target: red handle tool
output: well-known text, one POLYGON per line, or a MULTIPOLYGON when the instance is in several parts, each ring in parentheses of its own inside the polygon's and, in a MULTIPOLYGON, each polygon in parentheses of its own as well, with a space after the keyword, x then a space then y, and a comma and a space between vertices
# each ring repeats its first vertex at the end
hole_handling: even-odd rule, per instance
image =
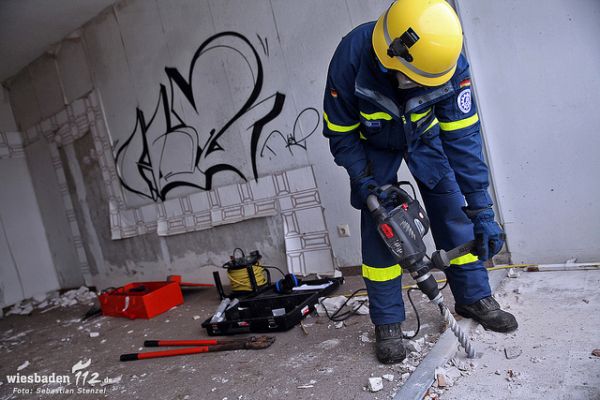
POLYGON ((141 353, 136 353, 122 354, 119 361, 130 361, 155 358, 194 354, 211 352, 246 349, 264 349, 270 346, 275 341, 275 337, 261 336, 237 340, 230 340, 224 341, 216 340, 155 340, 147 341, 143 344, 148 347, 167 346, 185 346, 203 344, 208 344, 203 346, 169 350, 141 353))
POLYGON ((204 346, 225 344, 232 343, 244 343, 252 340, 252 338, 247 339, 229 340, 205 339, 207 340, 147 340, 143 343, 145 347, 158 347, 181 346, 204 346))
POLYGON ((207 346, 200 347, 194 347, 178 349, 161 351, 141 353, 137 353, 123 354, 120 357, 120 361, 130 361, 146 359, 155 358, 183 355, 196 354, 200 353, 209 352, 210 348, 207 346))

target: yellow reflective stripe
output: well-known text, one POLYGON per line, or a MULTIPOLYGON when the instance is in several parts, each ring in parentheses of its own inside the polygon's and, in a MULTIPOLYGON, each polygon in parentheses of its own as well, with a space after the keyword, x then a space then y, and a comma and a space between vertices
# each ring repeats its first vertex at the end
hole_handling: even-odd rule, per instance
POLYGON ((357 123, 353 125, 348 126, 340 125, 335 124, 330 122, 327 114, 324 111, 323 115, 328 129, 332 131, 339 132, 348 132, 353 130, 357 128, 360 124, 361 123, 357 123))
POLYGON ((359 132, 360 138, 362 140, 367 140, 367 139, 363 134, 362 132, 359 132))
POLYGON ((368 114, 361 111, 360 114, 362 116, 366 119, 369 120, 383 119, 384 120, 392 120, 392 116, 391 115, 384 112, 379 112, 368 114))
POLYGON ((362 273, 363 277, 372 281, 382 282, 392 280, 399 277, 402 273, 402 267, 398 264, 383 268, 379 268, 371 267, 367 265, 363 264, 362 267, 362 273))
POLYGON ((472 263, 478 260, 477 256, 471 253, 452 259, 450 263, 452 265, 462 265, 472 263))
POLYGON ((416 122, 427 116, 431 113, 432 109, 431 108, 429 109, 423 113, 412 113, 410 116, 411 122, 416 122))
POLYGON ((436 118, 434 118, 434 119, 429 125, 423 132, 424 133, 431 129, 432 128, 439 123, 438 119, 436 118))
POLYGON ((440 122, 440 128, 445 131, 450 131, 462 129, 471 126, 479 121, 478 114, 474 114, 473 116, 461 120, 449 122, 440 122))

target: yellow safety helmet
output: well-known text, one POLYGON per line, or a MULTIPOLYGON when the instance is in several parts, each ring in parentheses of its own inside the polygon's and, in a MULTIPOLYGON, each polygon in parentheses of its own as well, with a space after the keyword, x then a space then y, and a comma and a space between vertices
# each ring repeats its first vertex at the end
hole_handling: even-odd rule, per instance
POLYGON ((426 86, 438 86, 444 84, 453 76, 462 47, 463 40, 461 24, 456 13, 450 5, 444 0, 396 0, 377 21, 372 37, 372 43, 378 59, 385 68, 400 71, 417 83, 426 86))

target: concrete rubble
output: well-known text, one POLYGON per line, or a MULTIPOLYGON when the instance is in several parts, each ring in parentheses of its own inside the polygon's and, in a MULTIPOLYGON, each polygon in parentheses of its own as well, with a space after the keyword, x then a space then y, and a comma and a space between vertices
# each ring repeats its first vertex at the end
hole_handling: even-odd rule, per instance
POLYGON ((318 382, 315 380, 311 380, 306 384, 305 384, 297 386, 297 389, 309 389, 314 387, 314 385, 318 382))
POLYGON ((364 343, 370 343, 374 342, 374 339, 371 338, 367 332, 363 332, 360 337, 360 341, 364 343))
POLYGON ((377 392, 383 389, 383 381, 381 377, 370 377, 368 381, 368 390, 371 392, 377 392))
POLYGON ((550 398, 590 400, 600 398, 600 374, 595 356, 600 358, 600 349, 593 350, 588 347, 595 339, 600 328, 598 319, 590 318, 600 306, 597 288, 600 283, 600 273, 594 270, 585 271, 528 272, 509 272, 509 277, 494 295, 503 309, 507 309, 515 315, 519 323, 519 330, 506 334, 487 331, 480 327, 469 334, 483 357, 472 362, 458 357, 454 358, 440 370, 436 370, 436 380, 429 393, 445 400, 457 400, 467 398, 487 398, 491 393, 495 393, 495 399, 502 400, 517 398, 550 398), (454 366, 459 373, 455 379, 449 376, 449 366, 454 366))
POLYGON ((507 272, 507 277, 512 278, 517 278, 519 277, 521 273, 518 269, 514 268, 509 268, 507 272))
POLYGON ((22 364, 17 367, 17 371, 20 371, 26 368, 30 365, 30 362, 28 361, 23 362, 22 364))
POLYGON ((435 379, 434 386, 443 388, 451 385, 452 382, 446 377, 445 372, 444 370, 440 368, 436 368, 435 372, 434 373, 435 379))
POLYGON ((86 287, 83 286, 78 289, 70 290, 61 295, 56 291, 40 295, 36 295, 29 299, 24 300, 14 305, 6 314, 7 316, 12 315, 30 315, 34 309, 39 309, 43 313, 59 307, 68 307, 80 304, 93 305, 93 301, 97 298, 97 295, 86 287))
POLYGON ((394 385, 392 399, 395 395, 395 394, 410 377, 411 373, 415 371, 417 367, 427 355, 438 339, 439 335, 424 334, 421 338, 414 340, 405 340, 404 342, 408 354, 406 359, 402 362, 391 366, 390 368, 398 374, 399 378, 393 381, 394 385))
POLYGON ((420 353, 422 350, 422 346, 424 342, 424 338, 421 338, 417 340, 409 340, 405 342, 405 346, 407 350, 407 351, 420 353))
POLYGON ((436 368, 434 374, 434 381, 430 395, 433 393, 439 395, 443 393, 443 389, 449 388, 455 385, 458 380, 463 376, 470 375, 472 370, 477 367, 477 363, 474 361, 466 358, 466 357, 462 352, 458 352, 455 356, 448 361, 444 366, 436 368))
MULTIPOLYGON (((53 339, 52 345, 66 357, 76 352, 82 356, 94 358, 87 370, 100 373, 102 378, 123 376, 120 383, 108 386, 108 390, 117 394, 122 390, 150 395, 143 376, 147 371, 149 380, 158 380, 166 376, 177 381, 177 388, 188 388, 188 382, 201 383, 206 398, 222 399, 251 398, 317 398, 324 388, 335 387, 331 398, 353 398, 391 399, 403 387, 437 341, 443 326, 436 309, 427 310, 425 298, 417 307, 426 323, 422 324, 418 336, 404 341, 408 353, 405 362, 387 366, 379 364, 373 354, 374 330, 368 316, 354 316, 342 322, 333 322, 323 315, 310 315, 303 321, 310 329, 310 336, 304 336, 299 328, 277 334, 277 346, 257 358, 255 352, 240 351, 121 364, 114 362, 119 352, 149 351, 140 347, 145 339, 174 337, 171 327, 176 322, 182 326, 180 338, 188 338, 190 332, 198 332, 197 315, 204 319, 203 309, 213 310, 218 303, 213 296, 199 296, 186 299, 186 304, 148 321, 101 317, 91 320, 81 320, 85 304, 40 315, 36 313, 30 318, 8 318, 2 321, 7 327, 0 334, 0 349, 3 358, 9 350, 15 352, 35 347, 44 348, 47 338, 60 329, 59 335, 53 339), (27 323, 41 317, 45 323, 37 325, 34 332, 27 323), (205 377, 193 373, 200 364, 205 377), (262 375, 265 368, 275 371, 272 376, 262 375), (231 375, 224 374, 223 369, 239 372, 231 375), (247 389, 250 382, 253 388, 250 394, 247 389), (94 353, 80 353, 91 348, 94 353), (9 326, 13 320, 19 324, 9 326)), ((505 385, 504 390, 509 394, 533 381, 529 369, 542 367, 552 371, 554 358, 544 352, 557 329, 548 332, 532 331, 535 342, 530 344, 523 335, 528 323, 524 323, 516 333, 501 334, 478 328, 468 334, 478 350, 485 355, 482 359, 468 359, 459 351, 434 371, 430 371, 432 384, 425 398, 431 400, 455 400, 450 395, 454 390, 485 386, 489 380, 495 385, 505 385), (468 382, 479 374, 486 375, 473 386, 468 382), (517 354, 520 349, 519 357, 508 359, 506 354, 517 354)), ((531 273, 523 272, 519 278, 505 280, 506 290, 497 293, 497 298, 503 307, 511 305, 516 312, 532 306, 524 301, 518 309, 517 296, 529 302, 530 294, 539 292, 535 286, 523 281, 531 273)), ((47 368, 60 370, 59 360, 37 360, 35 350, 27 350, 5 367, 6 373, 13 372, 26 358, 32 363, 24 371, 30 373, 47 368)), ((591 353, 599 346, 588 340, 567 354, 593 362, 599 358, 591 353)), ((598 296, 589 291, 584 294, 590 304, 578 300, 574 307, 586 307, 588 313, 597 306, 598 296)), ((178 398, 199 398, 183 389, 178 398)), ((570 330, 570 335, 586 328, 587 324, 581 324, 570 330)), ((409 318, 405 327, 415 329, 415 320, 409 318)), ((345 297, 333 301, 342 305, 345 297)), ((593 379, 586 379, 589 386, 594 384, 593 379)), ((523 321, 523 314, 518 314, 519 322, 523 321)), ((415 334, 406 329, 405 334, 415 334)))
POLYGON ((505 347, 504 351, 506 358, 510 360, 518 357, 522 354, 522 350, 520 347, 516 346, 505 347))
MULTIPOLYGON (((139 350, 145 339, 179 339, 206 338, 205 332, 198 325, 219 303, 213 292, 191 291, 184 305, 149 320, 130 320, 122 318, 99 317, 82 321, 81 317, 88 308, 86 304, 51 311, 45 315, 36 312, 29 318, 10 317, 0 321, 0 356, 5 362, 0 368, 0 374, 12 374, 26 358, 33 364, 23 371, 29 373, 46 371, 71 372, 69 367, 79 360, 91 358, 92 362, 81 372, 98 373, 101 381, 123 375, 120 382, 105 386, 109 398, 186 398, 228 399, 289 398, 321 398, 325 390, 332 390, 331 398, 352 398, 352 394, 361 393, 369 378, 363 374, 366 369, 382 379, 383 389, 371 395, 380 399, 387 399, 397 385, 407 378, 409 372, 405 367, 402 372, 387 367, 381 368, 373 354, 374 330, 368 315, 351 317, 334 330, 334 323, 325 316, 309 315, 304 321, 310 330, 310 336, 304 336, 298 327, 285 332, 276 332, 277 343, 267 351, 235 351, 119 363, 118 354, 152 351, 146 348, 139 350), (48 353, 53 355, 40 360, 38 355, 48 353), (164 385, 165 379, 169 380, 170 385, 164 385), (192 318, 199 314, 200 321, 192 318), (362 342, 361 335, 368 341, 362 342)), ((351 292, 363 284, 361 277, 356 277, 356 285, 347 289, 351 292)), ((432 315, 426 311, 420 316, 428 322, 432 315)), ((0 400, 8 389, 6 383, 0 391, 0 400)), ((421 330, 421 335, 428 334, 431 330, 421 330)), ((349 277, 347 285, 352 284, 353 277, 349 277)), ((414 319, 409 319, 408 324, 415 324, 414 319)))
MULTIPOLYGON (((326 316, 326 311, 331 315, 342 307, 347 300, 347 296, 335 296, 333 297, 325 297, 319 298, 319 303, 314 307, 320 316, 326 316)), ((368 302, 368 296, 355 296, 346 302, 346 307, 355 311, 356 314, 363 315, 369 315, 368 302)))
POLYGON ((442 388, 449 387, 453 386, 456 381, 461 377, 463 373, 459 369, 454 366, 449 366, 443 367, 436 368, 434 375, 435 375, 436 380, 434 383, 434 387, 442 388))

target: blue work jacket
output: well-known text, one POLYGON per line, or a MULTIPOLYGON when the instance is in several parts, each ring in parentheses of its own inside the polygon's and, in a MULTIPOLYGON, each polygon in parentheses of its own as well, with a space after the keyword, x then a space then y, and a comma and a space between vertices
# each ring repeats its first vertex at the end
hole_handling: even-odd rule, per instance
POLYGON ((377 60, 371 42, 375 21, 358 26, 342 39, 335 52, 329 67, 324 100, 324 134, 328 139, 335 162, 346 169, 353 183, 369 175, 369 165, 378 161, 367 159, 366 146, 402 152, 412 175, 432 190, 443 177, 453 173, 470 208, 484 208, 493 204, 488 193, 488 168, 483 159, 479 118, 472 94, 468 64, 463 54, 459 58, 455 74, 446 84, 436 87, 420 87, 400 91, 393 71, 386 71, 377 60))

